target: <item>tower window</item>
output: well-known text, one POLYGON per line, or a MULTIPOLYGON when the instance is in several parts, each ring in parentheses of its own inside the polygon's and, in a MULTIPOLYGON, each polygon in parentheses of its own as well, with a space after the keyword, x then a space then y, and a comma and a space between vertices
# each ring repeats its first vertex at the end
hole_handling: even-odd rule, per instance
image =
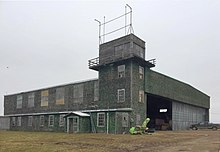
POLYGON ((144 77, 144 68, 141 66, 139 66, 139 75, 140 79, 143 79, 144 77))
POLYGON ((118 66, 118 78, 126 77, 125 76, 125 65, 122 65, 118 66))
POLYGON ((118 102, 124 102, 125 100, 125 89, 118 89, 118 102))
POLYGON ((144 102, 144 92, 145 91, 141 90, 139 92, 139 102, 145 103, 144 102))

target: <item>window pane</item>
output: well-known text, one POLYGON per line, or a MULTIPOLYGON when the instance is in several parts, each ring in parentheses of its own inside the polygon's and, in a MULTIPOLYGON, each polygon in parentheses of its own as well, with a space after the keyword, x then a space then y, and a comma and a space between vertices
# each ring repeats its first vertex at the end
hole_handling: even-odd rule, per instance
POLYGON ((118 102, 124 102, 125 100, 125 89, 118 89, 118 102))
POLYGON ((42 116, 44 115, 40 116, 40 126, 44 126, 44 116, 42 116))
POLYGON ((82 84, 76 84, 78 85, 74 85, 73 88, 74 89, 73 94, 73 99, 74 103, 78 103, 83 102, 83 92, 84 88, 83 90, 84 85, 82 84))
POLYGON ((44 90, 46 91, 41 91, 41 106, 48 106, 48 90, 44 90))
POLYGON ((59 122, 59 126, 64 126, 64 116, 66 115, 60 115, 59 122))
POLYGON ((140 79, 143 79, 144 77, 144 68, 140 66, 139 67, 139 75, 140 79))
POLYGON ((49 115, 49 126, 54 126, 54 116, 53 115, 49 115))
POLYGON ((119 66, 118 67, 118 76, 119 78, 124 77, 125 77, 125 65, 121 65, 119 66))
POLYGON ((104 127, 105 123, 105 113, 98 113, 97 116, 97 126, 100 127, 104 127))
POLYGON ((17 98, 17 107, 16 105, 17 109, 23 108, 22 107, 22 95, 18 95, 17 98))
POLYGON ((63 88, 57 88, 56 91, 56 104, 59 105, 63 105, 64 104, 64 100, 65 88, 61 87, 63 88))
POLYGON ((35 97, 34 93, 30 93, 29 95, 28 93, 28 105, 29 109, 30 107, 34 107, 34 97, 35 97))

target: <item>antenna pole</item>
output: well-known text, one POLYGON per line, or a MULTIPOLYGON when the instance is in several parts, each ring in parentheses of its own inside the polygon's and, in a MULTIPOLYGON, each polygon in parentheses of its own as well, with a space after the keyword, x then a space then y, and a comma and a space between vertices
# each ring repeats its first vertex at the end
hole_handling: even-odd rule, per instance
POLYGON ((127 6, 125 6, 125 36, 126 34, 126 30, 127 30, 126 26, 127 22, 127 13, 126 15, 127 11, 127 6))
POLYGON ((101 22, 99 20, 95 19, 94 20, 99 23, 99 46, 101 43, 101 22))
POLYGON ((103 30, 103 44, 105 41, 105 15, 104 17, 103 30))
POLYGON ((128 6, 130 9, 130 25, 129 30, 130 28, 130 33, 134 33, 132 26, 132 9, 127 3, 126 6, 128 6))

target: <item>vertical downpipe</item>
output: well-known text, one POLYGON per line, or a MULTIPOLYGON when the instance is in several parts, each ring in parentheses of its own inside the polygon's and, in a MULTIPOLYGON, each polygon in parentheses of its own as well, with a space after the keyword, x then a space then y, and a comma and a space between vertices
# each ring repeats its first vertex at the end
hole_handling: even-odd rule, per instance
POLYGON ((107 113, 107 134, 109 134, 109 110, 107 113))
POLYGON ((130 91, 131 95, 130 93, 131 100, 130 98, 131 105, 131 109, 132 108, 132 104, 133 100, 132 102, 133 98, 133 91, 132 87, 133 81, 133 71, 132 62, 131 60, 131 67, 130 65, 131 69, 130 73, 131 71, 130 75, 131 79, 130 84, 130 91))

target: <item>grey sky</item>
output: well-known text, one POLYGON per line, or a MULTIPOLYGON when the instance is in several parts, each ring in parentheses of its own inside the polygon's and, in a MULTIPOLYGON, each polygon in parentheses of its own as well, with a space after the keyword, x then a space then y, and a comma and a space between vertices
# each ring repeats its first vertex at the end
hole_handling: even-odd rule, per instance
MULTIPOLYGON (((133 9, 133 22, 134 34, 146 41, 147 52, 146 59, 156 58, 157 62, 155 70, 162 73, 187 83, 208 94, 211 98, 211 108, 210 113, 211 121, 216 122, 220 122, 220 45, 220 0, 150 0, 140 1, 136 1, 46 1, 18 1, 14 2, 0 1, 0 115, 3 115, 3 105, 4 95, 72 82, 97 77, 97 72, 88 69, 88 60, 98 56, 98 24, 93 20, 96 18, 103 22, 103 15, 108 20, 118 16, 124 13, 124 7, 127 2, 133 9)), ((107 40, 119 36, 123 36, 124 31, 112 37, 106 37, 107 40)), ((116 25, 110 25, 105 29, 108 30, 123 22, 119 21, 116 25)))

